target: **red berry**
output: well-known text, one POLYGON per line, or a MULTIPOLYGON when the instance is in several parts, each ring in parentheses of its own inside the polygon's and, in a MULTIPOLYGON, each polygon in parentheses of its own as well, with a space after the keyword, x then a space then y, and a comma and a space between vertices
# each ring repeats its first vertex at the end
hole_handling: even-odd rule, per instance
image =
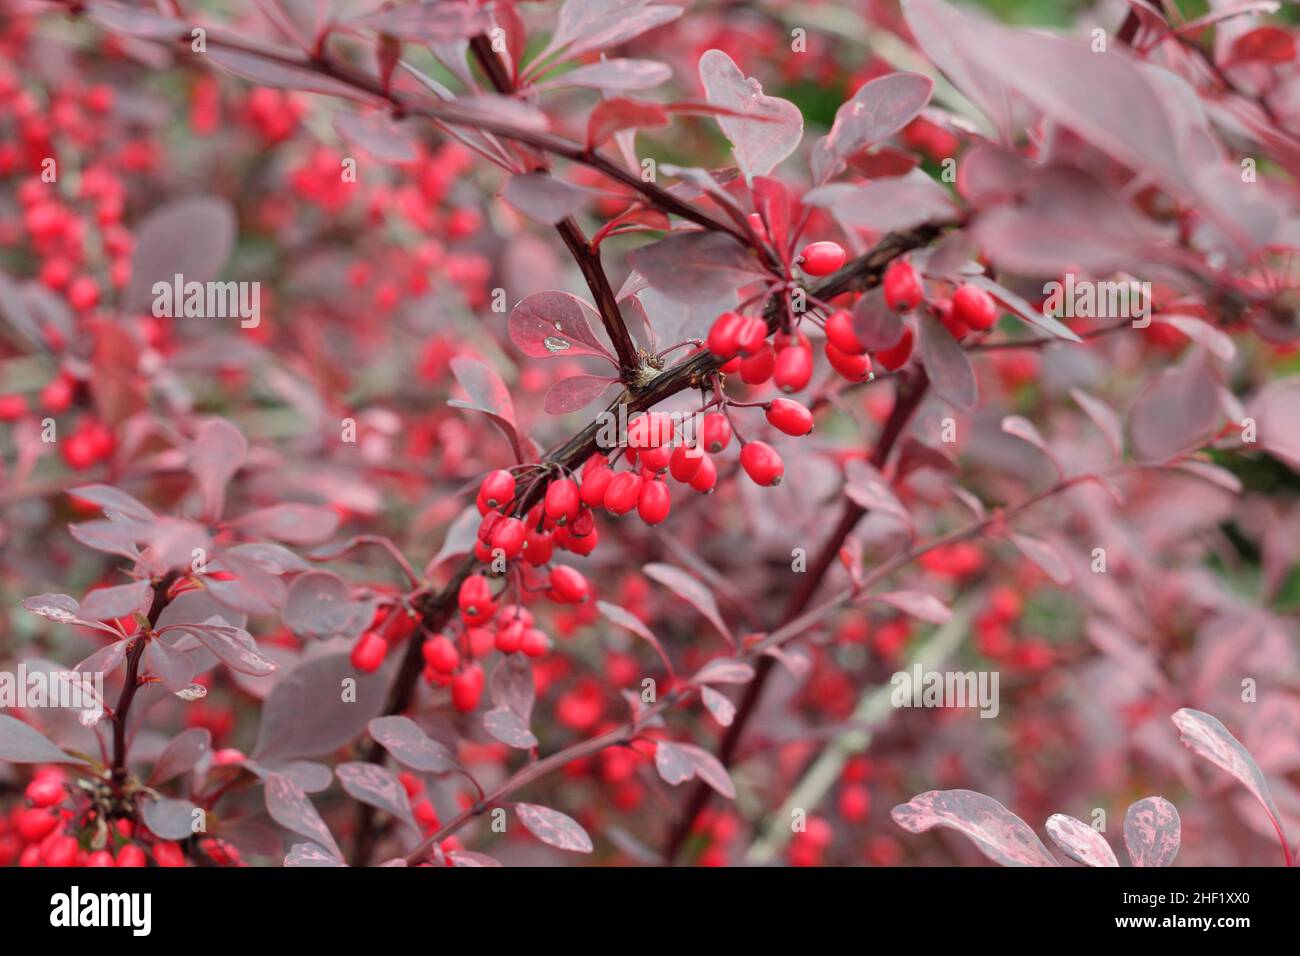
POLYGON ((92 308, 99 302, 99 288, 95 280, 87 276, 82 276, 73 280, 67 291, 67 296, 70 306, 79 311, 84 311, 92 308))
POLYGON ((544 632, 535 628, 531 628, 525 631, 520 649, 527 657, 536 658, 544 656, 550 648, 550 640, 544 632))
POLYGON ((895 260, 886 268, 883 278, 883 287, 885 299, 890 308, 900 311, 907 311, 920 305, 924 297, 924 290, 920 279, 912 265, 904 260, 895 260))
POLYGON ((742 467, 751 480, 761 486, 773 486, 779 484, 784 472, 783 462, 777 452, 769 445, 760 441, 748 442, 742 449, 740 459, 742 467))
POLYGON ((912 352, 914 336, 911 328, 905 328, 902 336, 898 343, 886 349, 880 350, 876 353, 876 360, 887 370, 894 371, 903 366, 908 360, 912 352))
POLYGON ((805 246, 799 255, 799 263, 804 272, 813 276, 826 276, 840 269, 845 263, 847 256, 845 251, 838 243, 829 241, 819 241, 805 246))
POLYGON ((711 457, 706 454, 702 456, 699 469, 689 483, 692 489, 703 494, 708 494, 713 490, 716 484, 717 475, 716 466, 711 457))
POLYGON ((63 800, 65 792, 63 787, 57 779, 48 777, 34 779, 25 790, 26 799, 35 807, 46 808, 56 805, 63 800))
POLYGON ((635 509, 643 481, 640 475, 634 472, 620 472, 615 475, 609 484, 604 497, 604 507, 612 514, 617 516, 625 514, 635 509))
POLYGON ((768 332, 766 322, 759 316, 750 315, 745 317, 739 326, 737 337, 737 345, 741 354, 747 356, 757 354, 765 345, 768 332))
POLYGON ((44 409, 52 414, 58 414, 68 409, 71 405, 74 395, 74 383, 68 376, 60 374, 49 382, 42 390, 40 394, 41 405, 44 409))
POLYGON ((811 412, 804 406, 792 400, 780 398, 771 401, 766 408, 766 417, 769 423, 788 435, 799 437, 809 434, 813 428, 813 418, 811 412))
POLYGON ((508 560, 515 558, 522 552, 527 535, 527 529, 520 519, 513 517, 506 517, 497 523, 492 532, 491 546, 494 551, 500 550, 508 560))
POLYGON ((363 673, 374 673, 382 664, 388 649, 387 643, 382 636, 373 631, 366 631, 357 641, 352 650, 350 659, 353 667, 363 673))
POLYGON ((491 616, 495 609, 493 596, 487 578, 480 574, 474 574, 465 579, 458 592, 458 607, 464 617, 472 623, 479 623, 491 616))
POLYGON ((726 449, 732 437, 732 426, 727 416, 721 412, 710 412, 703 417, 701 425, 701 442, 704 449, 711 453, 716 453, 726 449))
POLYGON ((728 311, 719 315, 711 327, 707 337, 707 344, 710 351, 720 359, 729 359, 736 355, 739 348, 738 338, 743 317, 736 313, 728 311))
POLYGON ((550 592, 553 599, 560 603, 571 604, 577 604, 584 603, 590 595, 590 588, 586 579, 581 573, 570 567, 563 565, 556 565, 551 569, 549 577, 550 592))
POLYGON ((449 638, 441 633, 426 641, 422 648, 422 654, 427 664, 435 670, 444 674, 451 674, 458 665, 460 660, 459 654, 455 646, 449 638))
POLYGON ((637 417, 629 422, 627 428, 627 444, 630 449, 653 449, 669 443, 674 439, 675 425, 671 416, 663 412, 648 412, 637 417))
POLYGON ((872 373, 871 360, 864 354, 855 354, 843 352, 832 343, 828 341, 825 346, 825 353, 829 362, 835 371, 850 382, 860 382, 868 380, 872 373))
POLYGON ((514 653, 520 650, 526 627, 521 620, 513 620, 497 630, 495 637, 495 645, 497 650, 504 654, 514 653))
POLYGON ((977 331, 987 331, 995 325, 998 315, 998 308, 992 297, 984 289, 968 284, 963 284, 955 292, 952 299, 953 314, 966 326, 977 331))
POLYGON ((684 445, 675 448, 669 466, 670 473, 674 479, 680 482, 689 482, 700 469, 704 453, 700 448, 691 448, 684 445))
POLYGON ((131 843, 122 846, 117 855, 116 862, 117 867, 144 867, 147 863, 147 858, 142 848, 136 844, 131 843))
POLYGON ((869 791, 864 787, 858 784, 850 784, 841 791, 839 799, 839 810, 841 815, 846 821, 856 823, 864 821, 868 816, 871 804, 869 791))
POLYGON ((91 853, 87 858, 85 865, 88 868, 104 868, 116 866, 113 856, 106 850, 100 850, 91 853))
POLYGON ((27 411, 27 401, 21 394, 8 394, 0 396, 0 421, 12 422, 23 416, 27 411))
POLYGON ((582 503, 578 484, 569 478, 561 478, 551 482, 547 489, 544 506, 546 517, 558 525, 563 525, 575 519, 580 511, 582 503))
POLYGON ((601 464, 583 475, 580 492, 581 502, 589 508, 603 507, 604 502, 604 496, 609 485, 616 473, 606 464, 601 464))
POLYGON ((28 809, 24 808, 19 811, 16 828, 20 837, 29 842, 36 842, 41 840, 52 832, 59 825, 59 818, 57 814, 47 809, 37 808, 28 809))
POLYGON ((554 539, 552 535, 530 528, 524 544, 523 557, 529 564, 535 567, 543 566, 549 562, 554 550, 554 539))
POLYGON ((798 343, 778 350, 775 360, 773 379, 780 390, 787 393, 795 393, 807 387, 813 373, 813 357, 811 349, 805 343, 798 343))
POLYGON ((181 868, 186 866, 185 856, 180 846, 176 842, 166 841, 155 844, 152 850, 153 857, 160 867, 169 868, 181 868))
POLYGON ((860 354, 867 351, 866 347, 860 341, 854 328, 852 314, 846 310, 836 310, 827 317, 825 324, 825 330, 828 341, 844 352, 851 354, 860 354))
POLYGON ((489 509, 497 509, 506 506, 514 499, 516 487, 515 477, 503 468, 487 474, 480 485, 479 494, 489 509))
POLYGON ((467 713, 476 709, 479 703, 484 685, 484 673, 482 668, 479 664, 475 663, 468 666, 454 677, 451 685, 453 706, 462 713, 467 713))
POLYGON ((74 864, 80 847, 75 837, 65 835, 56 837, 41 846, 41 863, 47 867, 68 867, 74 864))
POLYGON ((642 520, 648 525, 655 525, 661 523, 669 514, 671 503, 671 496, 667 484, 660 480, 644 482, 638 498, 637 511, 642 520))
POLYGON ((765 342, 759 351, 742 360, 739 367, 739 374, 744 383, 750 385, 760 385, 768 381, 772 376, 775 365, 776 352, 770 343, 765 342))
POLYGON ((653 474, 660 473, 668 468, 676 448, 674 444, 666 444, 656 448, 642 450, 639 454, 639 463, 653 474))

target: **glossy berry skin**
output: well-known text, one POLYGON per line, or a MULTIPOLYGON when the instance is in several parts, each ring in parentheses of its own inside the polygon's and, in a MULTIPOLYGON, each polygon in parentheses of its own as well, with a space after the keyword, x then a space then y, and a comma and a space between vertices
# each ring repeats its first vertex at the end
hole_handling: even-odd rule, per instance
POLYGON ((779 349, 776 356, 773 377, 774 382, 780 390, 788 394, 798 392, 806 388, 811 379, 813 370, 813 355, 811 349, 805 344, 800 343, 779 349))
POLYGON ((673 420, 667 413, 651 411, 641 415, 629 422, 627 428, 627 446, 632 449, 653 449, 669 443, 673 440, 675 428, 673 420))
POLYGON ((105 850, 100 850, 91 853, 87 858, 85 864, 86 868, 104 868, 115 867, 116 863, 111 853, 105 850))
POLYGON ((638 456, 641 466, 653 473, 660 473, 667 469, 676 450, 674 445, 666 444, 657 448, 642 450, 638 456))
POLYGON ((700 466, 688 484, 692 489, 703 494, 711 493, 716 485, 717 477, 716 465, 710 456, 704 455, 701 460, 700 466))
POLYGON ((553 536, 544 532, 539 532, 530 528, 525 541, 523 553, 524 560, 529 564, 535 567, 543 566, 549 562, 553 554, 555 542, 553 536))
POLYGON ((491 546, 494 551, 501 550, 507 559, 515 559, 523 550, 525 541, 527 537, 527 529, 520 519, 513 517, 508 517, 498 521, 492 532, 491 546))
POLYGON ((840 375, 850 382, 863 382, 870 378, 872 371, 871 360, 864 354, 856 354, 843 352, 832 343, 828 341, 825 347, 825 353, 829 363, 835 370, 840 375))
POLYGON ((449 638, 442 634, 438 634, 426 642, 422 647, 422 654, 427 664, 439 673, 448 674, 452 673, 459 664, 460 660, 459 654, 455 646, 449 638))
POLYGON ((27 787, 25 791, 25 797, 32 806, 40 808, 46 808, 56 805, 63 800, 65 793, 63 786, 55 779, 48 777, 41 777, 33 780, 27 787))
POLYGON ((495 646, 498 651, 504 654, 514 653, 520 650, 526 627, 521 620, 514 620, 497 630, 495 638, 495 646))
POLYGON ((602 464, 583 475, 580 491, 581 503, 590 508, 602 507, 604 503, 604 496, 609 485, 616 473, 606 464, 602 464))
POLYGON ((27 412, 27 402, 22 394, 8 394, 0 396, 0 421, 11 422, 18 420, 27 412))
POLYGON ((751 480, 763 487, 779 485, 784 472, 783 462, 778 453, 769 445, 760 441, 748 442, 742 449, 740 457, 741 466, 751 480))
POLYGON ((549 577, 550 591, 556 601, 567 604, 579 604, 584 602, 590 597, 590 587, 586 579, 581 573, 570 567, 563 565, 556 565, 551 570, 549 577))
POLYGON ((748 385, 760 385, 770 380, 774 372, 776 354, 772 345, 765 342, 762 348, 756 353, 751 355, 740 362, 739 373, 743 382, 748 385))
POLYGON ((362 673, 373 673, 379 669, 385 658, 388 648, 387 643, 383 637, 373 631, 367 631, 358 639, 351 652, 350 660, 353 667, 362 673))
POLYGON ((498 509, 507 505, 514 499, 516 487, 515 479, 511 473, 503 469, 499 469, 488 474, 481 483, 479 493, 489 509, 498 509))
POLYGON ((704 454, 700 448, 689 448, 683 445, 676 447, 670 460, 669 471, 673 478, 681 483, 689 482, 700 469, 704 454))
POLYGON ((885 270, 882 282, 885 300, 889 307, 898 311, 906 311, 917 308, 924 299, 924 291, 920 278, 911 264, 903 260, 894 260, 885 270))
POLYGON ((705 451, 712 453, 716 453, 725 449, 731 441, 732 435, 732 426, 726 415, 721 412, 709 412, 703 418, 701 424, 701 443, 705 451))
POLYGON ((643 482, 641 476, 634 472, 620 472, 615 475, 608 485, 604 498, 604 507, 613 515, 620 516, 628 513, 633 510, 636 506, 643 482))
POLYGON ((737 346, 741 355, 748 356, 756 354, 761 351, 766 342, 767 332, 766 322, 757 315, 745 316, 738 328, 737 346))
POLYGON ((959 319, 966 326, 976 331, 989 331, 997 321, 998 309, 994 300, 985 290, 969 284, 963 284, 953 293, 952 304, 954 317, 959 319))
POLYGON ((79 847, 76 838, 71 836, 57 836, 42 844, 40 857, 42 865, 49 867, 69 867, 75 863, 79 847))
POLYGON ((671 505, 671 494, 665 482, 659 480, 644 482, 638 499, 637 508, 639 517, 648 525, 657 525, 667 518, 671 505))
POLYGON ((120 868, 127 868, 144 867, 147 863, 147 858, 143 849, 136 844, 124 844, 118 852, 116 859, 116 865, 120 868))
POLYGON ((168 841, 155 844, 152 851, 155 862, 161 867, 174 868, 186 867, 184 854, 180 846, 174 842, 168 841))
POLYGON ((818 241, 805 246, 799 254, 799 265, 807 275, 820 277, 832 274, 843 266, 847 257, 845 250, 837 243, 830 241, 818 241))
POLYGON ((524 633, 520 649, 529 658, 539 658, 545 655, 550 649, 550 640, 544 632, 535 628, 529 628, 524 633))
POLYGON ((475 663, 468 666, 454 677, 451 684, 452 702, 456 710, 462 713, 468 713, 476 709, 480 701, 485 681, 484 672, 481 666, 475 663))
POLYGON ((801 437, 812 432, 814 423, 811 412, 804 406, 793 400, 778 398, 768 404, 765 414, 769 423, 786 434, 797 437, 801 437))
POLYGON ((898 343, 888 348, 877 351, 875 357, 881 366, 889 371, 895 371, 906 363, 910 357, 913 349, 914 337, 911 328, 905 328, 904 332, 898 343))
POLYGON ((867 351, 866 347, 861 343, 853 326, 852 314, 845 310, 837 310, 826 318, 825 327, 827 340, 837 348, 846 353, 853 354, 861 354, 867 351))
POLYGON ((728 360, 735 356, 739 349, 739 338, 743 317, 731 311, 720 314, 711 327, 706 342, 709 349, 718 359, 728 360))
POLYGON ((561 478, 551 482, 547 489, 544 506, 546 517, 558 525, 564 525, 576 518, 582 506, 579 485, 570 478, 561 478))
POLYGON ((472 623, 479 623, 489 617, 495 610, 494 601, 487 578, 480 574, 474 574, 465 579, 458 592, 458 607, 464 617, 472 623))

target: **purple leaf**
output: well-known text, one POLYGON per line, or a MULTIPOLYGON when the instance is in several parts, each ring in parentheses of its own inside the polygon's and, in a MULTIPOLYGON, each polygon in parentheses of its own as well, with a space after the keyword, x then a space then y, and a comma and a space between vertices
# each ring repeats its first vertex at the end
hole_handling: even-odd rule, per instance
POLYGON ((911 801, 893 808, 890 815, 898 825, 912 833, 925 832, 937 826, 954 830, 968 837, 985 856, 999 865, 1052 867, 1059 865, 1031 828, 1021 819, 991 797, 972 791, 960 790, 928 791, 913 797, 911 801))
MULTIPOLYGON (((164 283, 171 289, 179 273, 184 283, 210 281, 220 274, 234 249, 237 225, 234 210, 226 200, 213 197, 192 197, 173 201, 153 211, 137 227, 130 280, 125 299, 125 308, 148 311, 155 298, 153 290, 156 283, 164 283)), ((217 57, 215 49, 209 56, 217 57)))
POLYGON ((536 690, 532 667, 528 660, 517 655, 505 655, 494 668, 488 682, 489 696, 494 706, 507 708, 517 715, 525 725, 529 724, 536 697, 536 690))
POLYGON ((667 587, 697 610, 712 624, 734 649, 736 645, 734 638, 721 616, 713 593, 696 578, 677 567, 661 563, 654 563, 643 566, 646 575, 667 587))
POLYGON ((561 53, 564 60, 576 59, 581 55, 621 44, 647 31, 682 16, 683 7, 653 4, 648 0, 565 0, 559 11, 555 31, 546 47, 536 59, 539 63, 556 53, 561 53))
POLYGON ((208 567, 208 572, 223 572, 233 575, 233 579, 221 579, 210 573, 204 579, 205 587, 214 599, 225 605, 249 614, 272 614, 283 604, 287 590, 279 577, 264 570, 250 559, 224 552, 212 559, 208 567))
POLYGON ((347 865, 338 857, 333 855, 314 843, 293 844, 284 861, 284 867, 343 867, 347 865))
POLYGON ((651 60, 619 58, 600 61, 578 67, 537 85, 537 89, 546 90, 569 87, 581 87, 613 92, 625 92, 652 88, 672 78, 672 69, 666 64, 651 60))
POLYGON ((362 633, 373 619, 373 604, 354 600, 347 585, 337 574, 317 569, 298 576, 287 592, 282 611, 282 622, 301 638, 322 640, 338 636, 354 639, 362 633))
POLYGON ((1166 867, 1172 865, 1180 848, 1181 832, 1180 818, 1175 806, 1164 798, 1156 796, 1142 799, 1132 804, 1126 812, 1124 823, 1125 844, 1133 867, 1166 867))
POLYGON ((694 685, 715 684, 744 684, 753 680, 755 673, 754 668, 749 663, 730 657, 719 657, 708 661, 690 678, 689 683, 694 685))
POLYGON ((669 675, 675 675, 671 661, 653 631, 637 617, 620 606, 598 600, 596 604, 598 610, 606 619, 638 636, 650 644, 663 662, 669 675))
POLYGON ((893 518, 910 531, 912 524, 911 516, 894 494, 888 483, 878 470, 864 460, 852 459, 845 463, 845 496, 864 509, 893 518))
POLYGON ((469 38, 489 31, 493 25, 490 11, 465 0, 440 0, 436 3, 412 3, 384 9, 345 21, 344 26, 353 29, 372 30, 416 43, 436 43, 469 38))
POLYGON ((308 658, 280 675, 263 703, 261 721, 253 756, 260 761, 274 762, 329 753, 352 741, 365 729, 367 722, 382 710, 391 673, 383 669, 373 674, 356 674, 347 653, 308 658))
POLYGON ((696 776, 724 797, 734 800, 736 795, 734 785, 722 763, 709 752, 697 746, 690 744, 659 741, 656 745, 655 758, 656 768, 664 781, 675 786, 696 776))
POLYGON ((1091 867, 1118 867, 1117 858, 1107 842, 1096 830, 1072 816, 1057 813, 1050 816, 1046 822, 1046 829, 1057 846, 1070 858, 1091 867))
POLYGON ((736 712, 735 706, 730 699, 721 693, 708 686, 704 686, 701 690, 701 697, 704 704, 714 718, 721 726, 728 727, 733 723, 736 712))
POLYGON ((1068 585, 1074 578, 1067 562, 1054 546, 1040 539, 1022 534, 1011 534, 1010 539, 1028 559, 1041 569, 1057 584, 1063 586, 1068 585))
POLYGON ((223 552, 223 555, 234 556, 251 562, 270 574, 279 575, 309 571, 312 566, 298 555, 279 545, 270 543, 257 542, 238 545, 223 552))
POLYGON ((348 99, 370 101, 350 85, 327 76, 308 65, 297 65, 267 58, 256 53, 225 47, 210 47, 204 56, 218 67, 260 86, 324 94, 348 99))
POLYGON ((538 746, 538 740, 519 717, 508 707, 498 706, 485 713, 483 719, 484 728, 493 738, 514 748, 528 750, 538 746))
POLYGON ((1268 383, 1250 402, 1248 414, 1257 421, 1257 438, 1263 449, 1280 458, 1294 469, 1300 470, 1300 415, 1295 415, 1295 409, 1300 406, 1300 378, 1295 376, 1268 383))
POLYGON ((37 730, 10 715, 0 714, 0 762, 21 763, 86 763, 83 759, 66 754, 37 730))
POLYGON ((75 487, 68 492, 70 497, 100 506, 109 518, 119 515, 131 521, 147 524, 156 520, 153 512, 132 496, 116 488, 106 485, 98 484, 75 487))
POLYGON ((146 578, 129 584, 95 590, 86 595, 79 608, 78 615, 84 619, 100 621, 126 617, 146 606, 152 596, 152 586, 146 578))
POLYGON ((925 223, 945 220, 952 216, 954 207, 947 191, 921 170, 913 170, 903 176, 874 180, 861 185, 833 184, 820 187, 805 194, 803 201, 807 205, 827 208, 839 222, 848 227, 881 232, 906 229, 925 223))
POLYGON ((406 164, 416 162, 420 156, 417 141, 382 112, 337 112, 333 119, 333 128, 349 145, 364 152, 377 162, 391 164, 406 164))
POLYGON ((207 728, 190 728, 172 738, 157 759, 149 775, 147 782, 151 787, 156 787, 192 770, 195 765, 211 750, 211 734, 207 728))
POLYGON ((553 177, 549 173, 540 171, 514 175, 509 178, 501 194, 509 204, 529 218, 547 225, 555 225, 577 212, 592 198, 592 191, 553 177))
POLYGON ((708 102, 737 115, 722 114, 717 117, 720 127, 732 145, 732 151, 747 181, 756 176, 766 176, 798 147, 803 135, 803 118, 797 106, 779 97, 764 96, 759 81, 746 77, 725 52, 713 48, 702 55, 699 62, 699 74, 708 102))
POLYGON ((864 84, 851 99, 839 107, 830 132, 817 143, 814 153, 815 182, 824 183, 843 169, 845 161, 860 152, 896 134, 915 118, 929 101, 934 83, 927 77, 917 74, 900 72, 876 78, 864 84))
POLYGON ((278 665, 261 655, 253 638, 244 629, 214 625, 193 625, 180 627, 183 631, 194 636, 217 658, 234 670, 254 676, 265 676, 275 671, 278 665))
POLYGON ((1182 743, 1194 753, 1228 773, 1242 783, 1264 808, 1277 834, 1287 858, 1287 866, 1291 865, 1290 846, 1282 825, 1281 818, 1264 775, 1248 751, 1227 729, 1218 719, 1204 712, 1188 708, 1182 708, 1173 714, 1171 719, 1180 732, 1182 743))
POLYGON ((1003 418, 1001 424, 1001 430, 1005 433, 1016 437, 1032 445, 1040 451, 1051 461, 1059 476, 1063 474, 1063 470, 1059 461, 1034 424, 1022 416, 1016 415, 1010 415, 1003 418))
POLYGON ((453 407, 480 412, 488 416, 509 440, 518 460, 522 461, 526 459, 516 425, 513 403, 508 390, 497 374, 488 366, 482 362, 467 356, 457 356, 451 360, 452 370, 458 383, 468 396, 469 401, 453 399, 447 403, 453 407))
POLYGON ((195 656, 178 649, 162 640, 150 641, 146 648, 144 660, 148 674, 160 680, 169 691, 175 693, 184 691, 191 683, 201 665, 195 660, 195 656))
POLYGON ((859 341, 869 349, 876 350, 888 349, 901 341, 906 328, 898 314, 885 303, 882 291, 878 287, 863 294, 854 308, 853 317, 853 327, 859 341))
POLYGON ((401 716, 376 717, 368 723, 370 735, 398 761, 416 770, 432 773, 444 773, 459 769, 459 765, 448 749, 432 739, 411 720, 401 716))
POLYGON ((1129 428, 1135 452, 1147 461, 1163 462, 1201 446, 1213 430, 1221 415, 1216 388, 1202 351, 1196 348, 1182 364, 1165 370, 1155 377, 1136 400, 1129 417, 1129 428))
POLYGON ((231 528, 240 530, 250 535, 264 535, 290 544, 301 545, 318 544, 329 539, 337 530, 341 520, 338 512, 328 507, 296 503, 287 503, 267 507, 243 515, 228 524, 231 528))
POLYGON ((1119 417, 1105 402, 1077 388, 1072 388, 1069 393, 1103 434, 1113 450, 1117 459, 1123 455, 1123 429, 1119 417))
POLYGON ((203 499, 203 517, 213 520, 219 518, 224 508, 226 485, 243 464, 247 455, 248 448, 246 439, 234 425, 224 419, 210 418, 201 424, 193 441, 188 448, 189 467, 198 482, 203 499))
POLYGON ((578 374, 558 381, 548 389, 544 399, 543 407, 548 414, 559 415, 585 408, 597 399, 613 384, 619 382, 617 378, 585 374, 578 374))
POLYGON ((265 799, 267 810, 273 820, 290 831, 314 841, 341 859, 342 853, 329 830, 302 789, 295 783, 282 774, 272 773, 267 777, 265 785, 265 799))
POLYGON ((1057 319, 1030 305, 1026 300, 985 276, 979 275, 970 275, 965 281, 986 291, 997 301, 1023 320, 1055 337, 1078 344, 1082 341, 1079 336, 1057 319))
POLYGON ((93 20, 115 33, 148 39, 173 39, 189 36, 190 27, 182 21, 166 17, 150 10, 129 8, 116 3, 97 1, 86 5, 86 13, 93 20))
POLYGON ((690 231, 676 234, 632 251, 628 256, 629 261, 651 286, 668 298, 688 305, 713 303, 732 293, 740 286, 763 276, 757 260, 731 237, 721 233, 690 231))
POLYGON ((527 803, 516 803, 515 808, 516 813, 526 829, 534 836, 544 843, 568 851, 586 853, 593 853, 593 844, 588 834, 576 821, 564 814, 546 807, 527 803))
POLYGON ((951 610, 937 598, 927 593, 911 590, 905 590, 872 595, 867 600, 884 603, 914 618, 936 625, 945 624, 952 616, 951 610))
POLYGON ((919 353, 935 392, 943 399, 959 409, 969 410, 974 408, 978 398, 978 391, 975 375, 966 352, 937 320, 927 314, 921 317, 919 353))
POLYGON ((142 809, 143 822, 153 834, 165 840, 186 840, 197 832, 193 829, 195 805, 188 800, 164 798, 154 800, 145 800, 142 809))
POLYGON ((418 828, 415 823, 406 791, 398 779, 392 772, 377 764, 363 761, 342 763, 335 768, 335 772, 344 790, 355 799, 385 812, 400 820, 413 830, 418 828))
POLYGON ((560 291, 546 291, 532 294, 521 301, 512 309, 508 319, 508 329, 512 341, 526 355, 536 358, 589 355, 602 357, 617 365, 616 360, 606 347, 596 338, 587 316, 599 318, 592 307, 576 296, 560 291))

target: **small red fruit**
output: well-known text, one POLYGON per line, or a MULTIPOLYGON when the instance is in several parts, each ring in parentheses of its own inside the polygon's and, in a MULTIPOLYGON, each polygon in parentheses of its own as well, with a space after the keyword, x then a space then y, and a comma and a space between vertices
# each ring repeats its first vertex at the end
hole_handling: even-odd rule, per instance
POLYGON ((15 421, 27 412, 27 401, 21 394, 8 394, 0 396, 0 421, 10 422, 15 421))
POLYGON ((792 400, 780 398, 771 401, 766 408, 766 417, 769 423, 788 435, 799 437, 809 434, 813 428, 813 418, 811 412, 804 406, 792 400))
POLYGON ((58 780, 50 777, 41 777, 30 782, 25 791, 26 798, 34 807, 47 808, 62 802, 65 793, 64 789, 58 780))
POLYGON ((135 867, 146 867, 147 859, 145 852, 139 845, 131 843, 123 846, 117 853, 116 864, 118 868, 135 867))
POLYGON ((743 317, 734 312, 728 311, 719 315, 712 325, 707 337, 707 345, 710 351, 717 357, 724 360, 730 359, 735 356, 739 348, 739 336, 743 317))
POLYGON ((584 474, 581 482, 580 497, 583 504, 590 508, 594 508, 603 506, 605 494, 611 481, 615 476, 615 472, 606 464, 600 464, 584 474))
POLYGON ((998 318, 998 308, 992 297, 984 289, 968 284, 963 284, 955 292, 952 299, 953 316, 971 329, 978 331, 986 331, 992 328, 998 318))
POLYGON ((770 343, 765 342, 760 350, 741 361, 739 368, 740 377, 745 384, 752 385, 760 385, 768 381, 772 376, 775 365, 776 352, 770 343))
POLYGON ((156 843, 152 850, 154 859, 160 867, 169 868, 182 868, 186 866, 184 853, 178 844, 170 841, 156 843))
POLYGON ((639 515, 646 524, 651 526, 659 524, 668 516, 671 505, 671 497, 669 489, 666 483, 660 479, 643 483, 638 499, 637 510, 639 515))
POLYGON ((784 470, 783 462, 778 453, 769 445, 760 441, 746 443, 741 451, 740 460, 742 467, 751 480, 761 486, 774 486, 780 483, 784 470))
POLYGON ((920 279, 912 265, 904 260, 895 260, 886 268, 883 278, 883 287, 885 299, 890 308, 900 311, 907 311, 920 305, 924 298, 924 290, 920 279))
POLYGON ((581 573, 570 567, 563 565, 556 565, 551 569, 549 577, 550 592, 553 599, 560 603, 571 604, 579 604, 584 602, 590 597, 590 587, 586 579, 581 573))
POLYGON ((689 483, 692 489, 703 494, 711 493, 716 484, 717 476, 716 465, 711 457, 706 454, 702 456, 699 468, 689 483))
POLYGON ((813 357, 811 349, 805 344, 799 343, 778 350, 775 360, 773 379, 780 390, 787 393, 795 393, 807 387, 813 373, 813 357))
POLYGON ((527 656, 531 658, 539 658, 545 655, 550 648, 550 640, 546 634, 537 628, 529 628, 524 634, 520 650, 527 656))
POLYGON ((832 343, 828 341, 825 346, 825 351, 828 361, 838 374, 851 382, 862 382, 868 380, 872 373, 871 360, 864 354, 855 354, 842 351, 832 343))
POLYGON ((829 342, 845 353, 854 354, 860 354, 867 351, 866 347, 860 341, 854 328, 852 314, 846 310, 836 310, 826 319, 825 326, 826 335, 829 342))
POLYGON ((582 502, 578 484, 569 478, 561 478, 549 483, 545 498, 545 516, 558 525, 563 525, 575 519, 580 511, 582 502))
POLYGON ((458 665, 460 660, 459 654, 455 646, 449 638, 441 633, 426 641, 422 648, 422 653, 426 663, 436 671, 443 674, 451 674, 458 665))
POLYGON ((673 478, 681 483, 689 482, 700 470, 704 454, 701 448, 690 448, 684 445, 676 447, 670 460, 669 471, 673 478))
POLYGON ((513 517, 506 517, 499 521, 492 531, 491 546, 494 551, 500 550, 508 560, 516 558, 523 550, 528 531, 524 524, 520 519, 513 517))
POLYGON ((503 469, 498 469, 488 474, 481 483, 479 493, 489 509, 498 509, 507 505, 514 499, 516 487, 515 478, 511 473, 503 469))
POLYGON ((913 347, 914 336, 911 328, 905 328, 902 336, 898 343, 886 349, 880 350, 876 353, 876 359, 887 371, 894 371, 903 366, 909 360, 913 347))
POLYGON ((350 660, 353 667, 363 673, 373 673, 379 669, 383 662, 388 649, 387 643, 382 636, 373 631, 366 631, 357 641, 352 649, 350 660))
POLYGON ((805 246, 799 255, 799 263, 804 272, 817 277, 829 275, 842 267, 846 261, 847 255, 844 249, 838 243, 830 241, 818 241, 805 246))
POLYGON ((612 514, 617 516, 625 514, 633 510, 636 506, 643 482, 641 476, 634 472, 620 472, 614 475, 607 488, 604 498, 604 507, 612 514))
POLYGON ((766 322, 759 316, 750 315, 745 317, 738 327, 737 345, 741 354, 747 356, 754 355, 761 351, 766 342, 768 332, 766 322))
POLYGON ((458 607, 464 617, 472 623, 481 623, 495 610, 494 601, 487 578, 479 573, 465 579, 458 592, 458 607))
POLYGON ((479 703, 484 685, 484 673, 482 668, 479 664, 475 663, 468 666, 454 677, 451 684, 452 700, 453 706, 462 713, 467 713, 476 709, 479 703))
POLYGON ((703 417, 701 425, 701 436, 703 449, 711 453, 716 453, 725 449, 730 442, 732 435, 732 427, 730 421, 723 412, 710 412, 703 417))

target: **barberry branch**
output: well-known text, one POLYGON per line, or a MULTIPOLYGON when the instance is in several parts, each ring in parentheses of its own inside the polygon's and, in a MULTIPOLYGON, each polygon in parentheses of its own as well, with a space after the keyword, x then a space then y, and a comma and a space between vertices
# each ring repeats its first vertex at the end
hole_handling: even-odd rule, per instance
POLYGON ((140 665, 161 613, 170 602, 170 589, 179 576, 178 572, 169 572, 153 582, 153 593, 150 607, 146 615, 147 626, 140 629, 128 651, 126 674, 118 702, 112 713, 113 727, 113 755, 111 767, 111 780, 115 788, 120 789, 126 778, 127 742, 127 722, 131 706, 140 684, 140 665))

